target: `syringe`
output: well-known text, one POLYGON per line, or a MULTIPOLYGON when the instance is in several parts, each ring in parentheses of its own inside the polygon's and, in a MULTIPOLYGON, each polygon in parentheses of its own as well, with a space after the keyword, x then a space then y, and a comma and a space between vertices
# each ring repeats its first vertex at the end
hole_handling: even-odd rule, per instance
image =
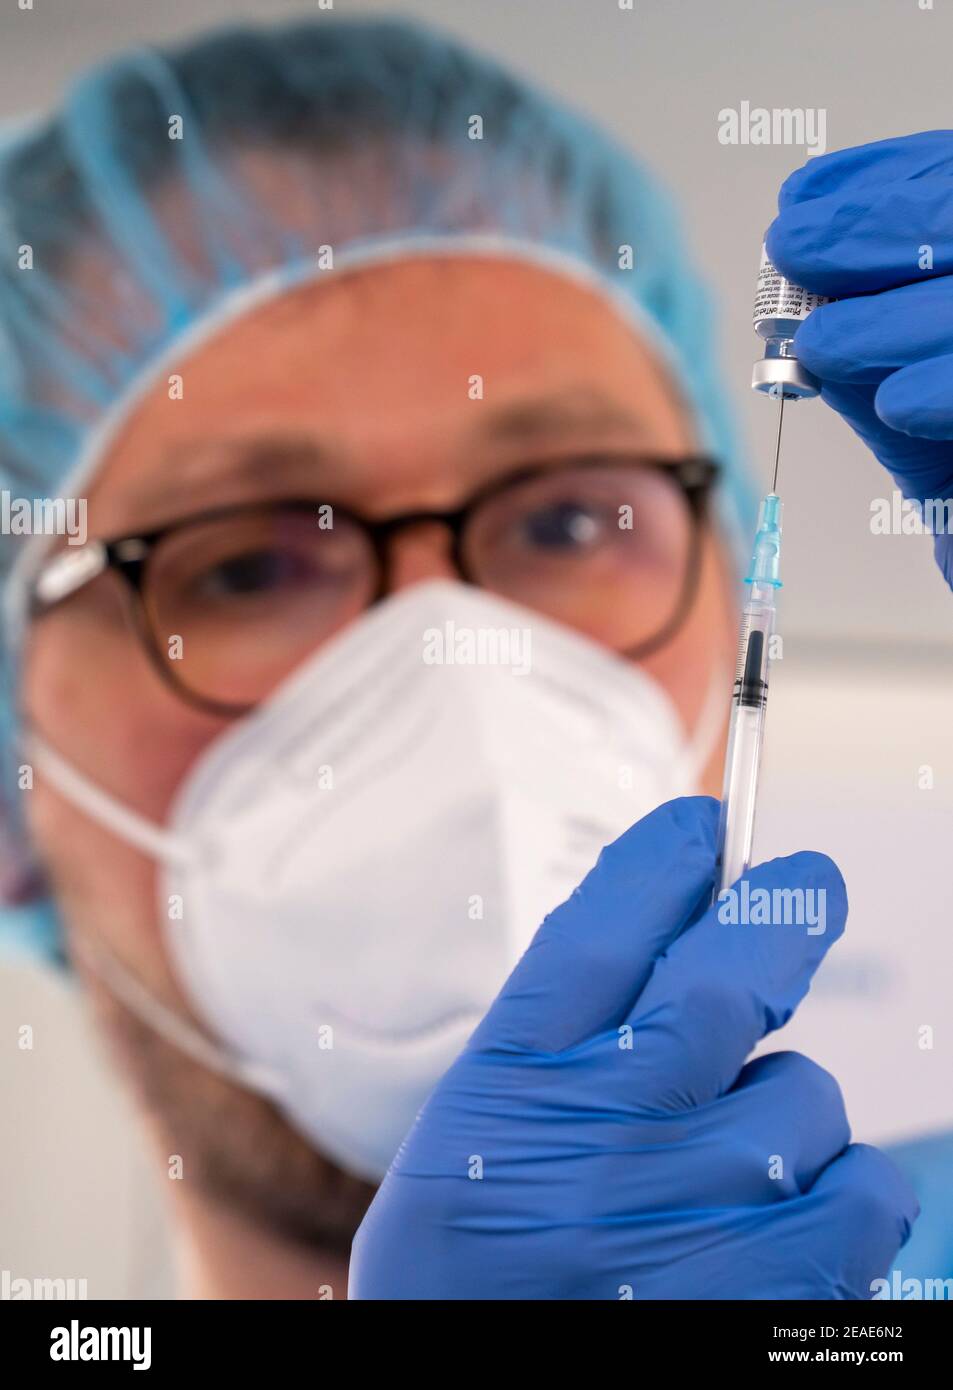
POLYGON ((745 582, 749 587, 742 613, 740 644, 732 700, 724 782, 718 833, 715 888, 712 901, 716 901, 720 892, 744 876, 750 866, 754 832, 756 801, 767 703, 768 673, 776 611, 776 591, 781 585, 779 574, 782 502, 774 490, 763 498, 751 565, 745 582))
POLYGON ((733 692, 718 837, 714 902, 721 891, 743 877, 750 867, 768 688, 768 671, 776 615, 775 594, 781 586, 779 575, 782 506, 777 487, 785 400, 805 399, 819 394, 820 382, 798 361, 794 340, 798 327, 818 307, 829 302, 825 297, 812 293, 782 277, 763 247, 752 323, 764 343, 764 356, 753 369, 752 388, 779 401, 778 427, 772 489, 762 500, 751 566, 745 582, 750 586, 743 606, 738 661, 733 692))

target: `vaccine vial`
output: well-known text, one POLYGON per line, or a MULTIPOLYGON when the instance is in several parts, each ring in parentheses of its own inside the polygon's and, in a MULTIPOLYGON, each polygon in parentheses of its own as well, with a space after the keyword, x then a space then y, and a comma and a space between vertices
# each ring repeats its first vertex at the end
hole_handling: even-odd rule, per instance
POLYGON ((793 399, 812 397, 818 394, 821 385, 818 379, 798 362, 794 349, 793 339, 798 327, 816 307, 830 302, 830 298, 809 292, 783 277, 770 260, 763 246, 753 316, 754 331, 764 340, 764 357, 754 365, 751 388, 776 398, 793 399))

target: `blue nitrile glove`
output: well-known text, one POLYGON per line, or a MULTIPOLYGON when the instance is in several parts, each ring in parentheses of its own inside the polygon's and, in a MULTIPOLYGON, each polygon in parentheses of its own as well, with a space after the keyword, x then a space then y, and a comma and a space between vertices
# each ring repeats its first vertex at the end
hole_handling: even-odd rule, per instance
POLYGON ((879 1151, 850 1141, 839 1087, 830 1075, 800 1054, 784 1052, 745 1062, 760 1037, 786 1022, 806 992, 818 963, 844 929, 847 906, 842 877, 827 856, 804 852, 751 870, 750 888, 825 890, 826 931, 811 935, 805 926, 725 925, 707 905, 713 882, 718 805, 710 798, 689 798, 663 805, 606 849, 579 889, 546 920, 465 1049, 434 1090, 397 1155, 354 1240, 350 1294, 357 1298, 823 1299, 870 1298, 870 1281, 885 1274, 917 1215, 908 1183, 879 1151))
MULTIPOLYGON (((810 290, 838 298, 839 302, 816 309, 796 333, 796 353, 803 364, 823 381, 822 398, 848 421, 892 474, 905 497, 943 502, 953 497, 953 131, 933 131, 857 147, 813 159, 786 180, 779 195, 779 214, 765 237, 768 254, 782 273, 810 290)), ((937 560, 948 583, 953 584, 953 535, 939 533, 934 541, 937 560)))

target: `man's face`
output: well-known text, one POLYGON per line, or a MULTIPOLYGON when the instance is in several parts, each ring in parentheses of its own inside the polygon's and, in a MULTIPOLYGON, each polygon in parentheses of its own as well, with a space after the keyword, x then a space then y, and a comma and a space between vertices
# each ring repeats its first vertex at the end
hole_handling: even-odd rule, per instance
MULTIPOLYGON (((165 380, 143 399, 87 491, 89 535, 111 537, 147 531, 193 513, 240 503, 296 498, 335 503, 367 518, 458 507, 480 488, 528 463, 610 454, 676 457, 698 450, 685 410, 651 354, 598 296, 563 278, 517 262, 464 258, 406 261, 296 290, 234 322, 175 368, 185 380, 182 399, 171 399, 165 380), (468 385, 476 373, 483 379, 483 399, 472 400, 468 385)), ((36 623, 28 644, 24 697, 27 719, 77 768, 150 820, 163 822, 174 793, 202 751, 230 722, 187 704, 159 677, 132 630, 118 577, 106 574, 36 623)), ((267 1104, 202 1071, 100 997, 124 1061, 136 1078, 163 1143, 181 1154, 203 1188, 265 1220, 318 1240, 347 1235, 367 1194, 360 1184, 341 1183, 267 1104), (322 1193, 337 1202, 337 1217, 321 1210, 322 1193)), ((159 996, 184 1015, 190 1011, 169 966, 155 904, 155 865, 41 785, 30 799, 31 828, 70 934, 87 933, 102 941, 159 996)), ((705 533, 698 595, 680 631, 642 664, 666 689, 688 729, 697 719, 713 670, 731 654, 732 626, 719 544, 705 533)), ((454 574, 445 528, 427 521, 395 535, 390 556, 390 589, 454 574)), ((706 790, 717 790, 717 753, 706 773, 706 790)))

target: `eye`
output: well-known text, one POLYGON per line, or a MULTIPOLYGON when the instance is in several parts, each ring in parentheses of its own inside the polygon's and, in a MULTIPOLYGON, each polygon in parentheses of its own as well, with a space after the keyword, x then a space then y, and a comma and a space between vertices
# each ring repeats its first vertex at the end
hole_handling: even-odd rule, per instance
POLYGON ((604 510, 592 502, 562 499, 539 506, 522 518, 519 528, 523 541, 542 550, 580 550, 588 548, 599 542, 605 535, 607 519, 604 510))
POLYGON ((260 548, 235 555, 221 561, 196 576, 193 587, 197 596, 215 599, 242 597, 264 594, 314 581, 316 568, 312 558, 293 550, 277 548, 260 548))

